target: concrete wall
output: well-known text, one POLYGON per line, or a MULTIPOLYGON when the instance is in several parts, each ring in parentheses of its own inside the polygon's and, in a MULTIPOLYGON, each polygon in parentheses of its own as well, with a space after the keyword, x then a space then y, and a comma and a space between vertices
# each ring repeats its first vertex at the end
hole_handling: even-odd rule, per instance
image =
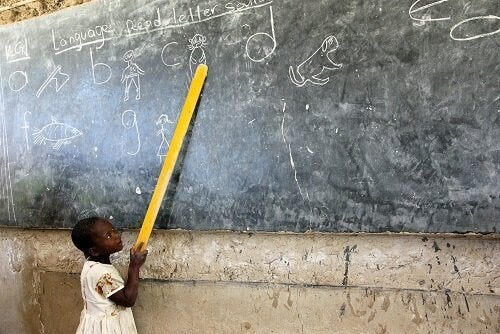
MULTIPOLYGON (((499 237, 416 235, 259 234, 156 231, 151 240, 149 258, 143 269, 139 299, 134 309, 139 332, 143 334, 280 333, 500 333, 500 302, 499 237)), ((76 329, 82 305, 79 287, 79 274, 83 261, 82 255, 72 246, 68 231, 27 230, 0 228, 0 334, 71 333, 76 329)), ((11 23, 82 3, 87 0, 57 0, 31 1, 5 0, 0 5, 0 24, 11 23)), ((114 259, 122 272, 126 273, 127 253, 123 252, 114 259)), ((132 246, 135 233, 124 233, 124 239, 132 246)))
MULTIPOLYGON (((473 236, 403 235, 290 234, 211 232, 154 231, 149 248, 150 254, 141 274, 142 278, 139 299, 133 310, 140 333, 218 333, 500 333, 500 244, 498 238, 473 236)), ((71 243, 69 231, 0 229, 0 276, 2 287, 0 295, 0 312, 6 316, 0 326, 0 333, 72 333, 76 328, 82 304, 79 288, 79 273, 84 259, 71 243)), ((112 259, 125 275, 129 252, 125 250, 112 259)), ((125 243, 132 246, 136 232, 123 233, 125 243)))

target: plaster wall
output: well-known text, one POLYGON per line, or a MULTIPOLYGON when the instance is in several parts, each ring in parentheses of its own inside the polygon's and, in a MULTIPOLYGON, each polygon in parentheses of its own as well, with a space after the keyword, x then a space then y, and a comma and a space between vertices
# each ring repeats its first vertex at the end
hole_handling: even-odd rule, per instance
MULTIPOLYGON (((148 259, 141 271, 142 278, 138 302, 133 308, 140 333, 451 333, 500 333, 500 271, 497 260, 500 256, 500 244, 496 237, 438 235, 304 234, 163 231, 154 231, 150 242, 148 259)), ((79 274, 84 258, 71 243, 69 230, 38 230, 0 229, 0 276, 6 287, 0 294, 0 311, 7 316, 0 333, 72 333, 76 328, 82 305, 79 287, 79 274)), ((125 276, 128 260, 128 251, 124 250, 112 259, 125 276)), ((125 244, 131 246, 138 232, 123 232, 125 244)))

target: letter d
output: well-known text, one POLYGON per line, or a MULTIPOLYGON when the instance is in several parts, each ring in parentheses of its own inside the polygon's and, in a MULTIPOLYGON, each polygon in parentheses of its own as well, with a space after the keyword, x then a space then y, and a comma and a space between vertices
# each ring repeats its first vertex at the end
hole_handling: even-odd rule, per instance
POLYGON ((154 20, 153 23, 155 27, 160 27, 162 24, 160 15, 159 8, 157 8, 157 19, 154 20))

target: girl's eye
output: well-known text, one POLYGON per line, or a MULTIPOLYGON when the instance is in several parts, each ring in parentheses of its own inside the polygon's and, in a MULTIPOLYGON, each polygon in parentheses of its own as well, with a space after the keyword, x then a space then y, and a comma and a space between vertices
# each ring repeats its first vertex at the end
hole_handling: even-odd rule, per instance
POLYGON ((110 239, 111 237, 111 235, 109 233, 107 236, 107 239, 110 239))

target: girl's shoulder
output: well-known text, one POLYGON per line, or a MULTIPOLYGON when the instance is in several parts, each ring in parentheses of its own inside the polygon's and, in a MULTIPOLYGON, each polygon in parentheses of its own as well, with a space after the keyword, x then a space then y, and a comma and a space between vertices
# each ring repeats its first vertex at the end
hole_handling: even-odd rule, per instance
POLYGON ((88 260, 84 263, 84 265, 82 271, 82 277, 83 275, 87 276, 90 275, 95 277, 99 277, 105 274, 109 274, 113 276, 117 275, 120 276, 120 275, 117 269, 111 264, 106 264, 94 261, 88 260))

